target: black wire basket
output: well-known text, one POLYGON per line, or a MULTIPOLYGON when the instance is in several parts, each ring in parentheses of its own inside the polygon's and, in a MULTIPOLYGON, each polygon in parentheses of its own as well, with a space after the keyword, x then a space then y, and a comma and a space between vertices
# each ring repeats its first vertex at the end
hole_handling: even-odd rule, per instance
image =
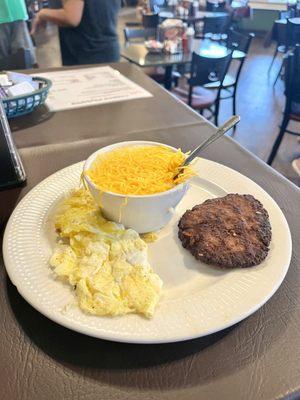
POLYGON ((44 104, 48 95, 50 89, 53 83, 48 79, 40 77, 33 77, 33 81, 38 82, 39 85, 39 89, 33 92, 26 95, 19 96, 3 99, 2 100, 6 114, 8 118, 12 118, 24 115, 31 113, 34 109, 40 105, 44 104))

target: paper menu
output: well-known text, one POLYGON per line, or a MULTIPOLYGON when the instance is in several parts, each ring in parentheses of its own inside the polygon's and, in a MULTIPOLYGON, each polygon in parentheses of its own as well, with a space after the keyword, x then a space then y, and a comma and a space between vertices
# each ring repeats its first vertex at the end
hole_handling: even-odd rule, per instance
POLYGON ((78 69, 70 69, 59 71, 53 71, 39 74, 37 75, 52 80, 52 86, 49 92, 46 104, 51 111, 58 111, 79 108, 96 105, 142 98, 152 97, 152 94, 147 91, 121 74, 120 72, 108 66, 97 67, 78 69))

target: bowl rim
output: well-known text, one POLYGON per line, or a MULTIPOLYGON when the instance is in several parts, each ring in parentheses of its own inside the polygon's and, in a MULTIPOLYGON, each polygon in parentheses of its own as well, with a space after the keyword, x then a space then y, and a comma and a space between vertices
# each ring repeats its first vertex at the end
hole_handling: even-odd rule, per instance
MULTIPOLYGON (((111 151, 115 148, 124 147, 127 145, 147 145, 152 146, 150 145, 163 146, 171 149, 176 152, 178 149, 172 146, 160 142, 137 140, 132 141, 126 141, 114 143, 103 147, 99 149, 90 155, 86 160, 83 167, 83 178, 87 183, 87 184, 91 186, 95 189, 99 191, 100 190, 95 184, 85 173, 90 167, 96 158, 98 154, 102 153, 106 149, 111 147, 111 151)), ((103 194, 107 194, 118 197, 123 198, 136 198, 147 199, 149 198, 165 196, 171 193, 176 192, 185 188, 188 184, 188 180, 183 182, 170 189, 163 192, 151 194, 141 195, 136 195, 122 194, 116 193, 109 191, 101 191, 103 194)))

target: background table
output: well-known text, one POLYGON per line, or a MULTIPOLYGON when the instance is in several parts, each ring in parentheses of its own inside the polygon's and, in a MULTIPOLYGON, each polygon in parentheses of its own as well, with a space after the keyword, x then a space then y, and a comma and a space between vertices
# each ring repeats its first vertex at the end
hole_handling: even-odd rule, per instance
MULTIPOLYGON (((287 19, 286 18, 282 18, 282 19, 275 20, 272 27, 270 32, 268 32, 264 41, 264 46, 267 47, 271 45, 272 40, 276 41, 280 38, 284 38, 286 34, 287 19)), ((300 23, 300 17, 296 17, 294 18, 290 18, 290 22, 291 21, 295 24, 299 25, 300 23)), ((284 43, 279 43, 282 44, 284 43)))
MULTIPOLYGON (((300 190, 229 138, 224 137, 206 150, 203 156, 238 170, 258 183, 276 200, 286 216, 292 232, 294 251, 291 265, 286 278, 279 290, 266 305, 254 314, 234 327, 210 336, 186 342, 163 345, 130 345, 97 340, 66 329, 48 320, 26 303, 8 279, 1 258, 0 279, 0 371, 1 399, 6 400, 112 400, 155 400, 221 400, 245 399, 250 400, 295 399, 300 397, 300 338, 299 334, 300 318, 300 206, 300 190)), ((40 112, 13 124, 15 128, 14 134, 28 175, 27 187, 0 193, 1 205, 18 200, 31 188, 50 174, 73 163, 84 159, 97 148, 114 142, 137 139, 158 141, 188 150, 194 147, 215 130, 213 126, 182 104, 178 103, 132 65, 117 66, 125 74, 156 94, 156 98, 62 112, 39 122, 40 112), (139 107, 139 117, 121 112, 123 108, 129 110, 139 107), (165 125, 172 119, 163 115, 171 113, 173 108, 173 120, 169 128, 165 125), (123 129, 113 133, 109 124, 123 129), (148 119, 153 114, 152 127, 148 119), (103 117, 107 126, 100 123, 103 117), (34 140, 33 133, 41 139, 34 140), (30 124, 34 125, 31 132, 30 124)))
MULTIPOLYGON (((170 54, 163 52, 157 54, 148 52, 148 51, 143 43, 125 44, 121 50, 122 57, 135 64, 143 68, 146 67, 156 67, 161 66, 165 67, 165 89, 171 89, 172 83, 172 69, 174 65, 182 65, 191 63, 193 51, 204 57, 215 58, 225 57, 230 51, 227 47, 219 42, 207 39, 201 40, 194 39, 192 52, 188 53, 184 53, 170 54)), ((240 57, 244 57, 246 53, 234 50, 235 58, 240 57)))
POLYGON ((177 19, 181 20, 186 23, 190 24, 194 24, 198 22, 202 21, 206 18, 219 17, 223 17, 228 15, 228 13, 224 12, 220 12, 202 11, 198 11, 196 15, 194 16, 181 16, 177 15, 170 11, 160 11, 158 16, 162 19, 177 19))

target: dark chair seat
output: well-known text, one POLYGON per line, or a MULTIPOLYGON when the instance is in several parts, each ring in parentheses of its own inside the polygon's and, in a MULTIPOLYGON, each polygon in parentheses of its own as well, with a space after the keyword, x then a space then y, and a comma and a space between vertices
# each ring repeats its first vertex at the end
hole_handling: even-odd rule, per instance
POLYGON ((290 114, 290 119, 297 121, 300 121, 300 114, 290 114))
MULTIPOLYGON (((191 107, 194 109, 198 110, 202 110, 208 108, 209 108, 215 103, 217 95, 215 92, 206 89, 201 87, 195 87, 193 91, 191 107)), ((184 87, 186 88, 176 88, 172 90, 172 92, 176 97, 182 101, 187 104, 188 102, 189 87, 184 87)))

